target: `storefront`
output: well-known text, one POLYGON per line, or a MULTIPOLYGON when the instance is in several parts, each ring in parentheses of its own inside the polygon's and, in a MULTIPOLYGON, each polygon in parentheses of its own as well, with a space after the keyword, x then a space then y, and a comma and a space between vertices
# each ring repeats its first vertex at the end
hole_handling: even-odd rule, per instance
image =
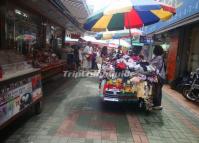
POLYGON ((187 72, 190 72, 196 70, 199 66, 199 51, 197 46, 199 41, 198 27, 199 19, 198 20, 199 12, 199 0, 189 0, 191 1, 181 0, 176 1, 172 0, 165 0, 162 2, 169 4, 171 4, 176 7, 177 11, 176 10, 176 15, 170 20, 166 22, 161 22, 148 27, 144 28, 145 33, 149 35, 155 35, 155 42, 162 45, 165 50, 166 54, 167 73, 167 77, 170 82, 171 82, 179 78, 184 76, 187 72))
POLYGON ((197 24, 189 31, 191 31, 190 34, 191 36, 189 37, 190 43, 189 42, 190 46, 189 56, 188 65, 188 71, 196 71, 197 68, 199 68, 199 47, 198 49, 199 41, 199 24, 197 24))
MULTIPOLYGON (((58 72, 66 66, 64 61, 60 60, 60 49, 63 45, 63 40, 65 33, 65 29, 61 26, 53 22, 47 18, 31 9, 29 10, 19 3, 8 0, 3 0, 5 1, 1 1, 0 13, 1 17, 1 38, 0 56, 1 58, 0 63, 3 69, 7 67, 7 65, 14 64, 24 63, 29 67, 31 66, 27 64, 33 64, 33 68, 35 67, 40 69, 46 72, 42 72, 43 77, 50 77, 45 74, 52 75, 56 73, 48 73, 53 71, 49 69, 53 69, 58 72), (60 68, 57 70, 54 68, 60 68)), ((8 69, 4 70, 4 75, 6 72, 8 69)))
POLYGON ((27 2, 19 0, 20 1, 8 0, 1 0, 0 3, 0 129, 6 123, 22 112, 28 107, 35 105, 40 106, 41 100, 43 95, 42 92, 42 82, 46 79, 63 72, 66 67, 66 60, 62 60, 59 54, 64 44, 65 30, 64 24, 67 22, 66 17, 60 14, 56 8, 48 1, 43 1, 39 4, 39 2, 29 1, 30 5, 29 6, 25 5, 27 2), (40 13, 45 8, 51 10, 51 14, 47 13, 40 13), (38 4, 46 7, 38 9, 39 8, 38 4), (52 16, 52 17, 44 16, 47 15, 52 16), (56 21, 57 17, 60 21, 56 21), (55 18, 55 21, 51 20, 55 18))

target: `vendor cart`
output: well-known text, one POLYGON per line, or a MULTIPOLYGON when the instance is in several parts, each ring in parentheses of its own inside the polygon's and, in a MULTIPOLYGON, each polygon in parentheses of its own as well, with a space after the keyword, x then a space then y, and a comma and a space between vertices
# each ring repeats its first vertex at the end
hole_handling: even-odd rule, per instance
POLYGON ((153 97, 152 92, 152 86, 145 81, 143 81, 139 83, 129 84, 125 84, 119 81, 122 79, 118 78, 118 79, 114 79, 104 80, 100 82, 100 88, 99 90, 100 94, 99 94, 103 101, 104 102, 128 102, 135 101, 139 103, 139 107, 142 108, 143 108, 148 111, 150 111, 151 110, 153 105, 152 101, 153 97))
POLYGON ((99 87, 99 96, 102 98, 103 102, 126 102, 137 101, 140 108, 144 108, 145 110, 150 111, 152 110, 153 102, 153 88, 155 83, 157 83, 157 76, 155 70, 149 63, 141 61, 140 59, 135 59, 134 57, 134 61, 131 57, 127 56, 123 57, 103 63, 101 72, 100 76, 99 87))

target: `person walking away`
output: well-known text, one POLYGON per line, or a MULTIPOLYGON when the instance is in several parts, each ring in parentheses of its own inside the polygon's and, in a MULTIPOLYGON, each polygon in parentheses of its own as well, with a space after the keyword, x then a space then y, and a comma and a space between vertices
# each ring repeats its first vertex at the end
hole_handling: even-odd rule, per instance
POLYGON ((157 110, 161 110, 164 108, 161 106, 162 100, 162 88, 164 83, 165 75, 165 71, 163 55, 164 52, 162 47, 158 45, 156 45, 153 51, 154 57, 150 62, 150 64, 156 68, 156 71, 158 75, 158 83, 154 84, 154 93, 155 91, 153 101, 154 106, 153 109, 157 110))
POLYGON ((91 69, 92 65, 92 59, 93 49, 91 45, 91 42, 88 42, 86 47, 84 48, 83 53, 84 57, 83 55, 83 65, 84 69, 88 70, 91 69))
POLYGON ((101 55, 102 61, 105 61, 108 56, 108 51, 107 46, 105 46, 102 48, 101 55))
POLYGON ((93 50, 92 59, 92 68, 93 70, 97 69, 96 56, 97 58, 97 48, 96 46, 93 50))
POLYGON ((101 69, 102 63, 102 59, 101 54, 99 50, 100 49, 97 49, 96 54, 96 61, 98 70, 98 74, 99 74, 101 69))
POLYGON ((75 70, 77 71, 79 68, 79 46, 78 45, 74 45, 74 56, 75 70))
POLYGON ((79 49, 79 63, 80 67, 79 65, 80 69, 82 69, 83 63, 83 48, 81 46, 79 49))

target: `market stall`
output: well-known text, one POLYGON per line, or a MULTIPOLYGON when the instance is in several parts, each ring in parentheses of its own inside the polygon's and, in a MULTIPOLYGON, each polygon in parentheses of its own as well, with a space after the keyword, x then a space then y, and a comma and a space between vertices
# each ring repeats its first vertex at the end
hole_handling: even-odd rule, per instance
POLYGON ((42 79, 47 79, 51 77, 60 73, 64 73, 62 72, 66 69, 66 65, 67 65, 65 60, 61 60, 56 62, 55 62, 51 64, 45 65, 41 68, 42 79))
POLYGON ((47 1, 42 1, 40 5, 34 2, 16 1, 4 0, 1 2, 0 13, 1 28, 0 33, 0 126, 2 127, 10 121, 14 119, 23 112, 30 107, 34 107, 38 112, 41 104, 42 94, 42 82, 46 79, 51 77, 58 73, 62 73, 66 66, 66 60, 62 60, 60 54, 65 34, 65 28, 67 18, 62 15, 58 12, 56 7, 53 7, 51 3, 47 1), (55 14, 49 14, 49 10, 50 11, 55 14), (59 18, 59 20, 52 20, 56 18, 59 18), (37 105, 35 107, 31 105, 37 105), (45 5, 44 7, 41 5, 45 5))
POLYGON ((43 94, 42 93, 42 89, 41 74, 40 69, 38 69, 30 68, 28 64, 25 62, 20 62, 22 63, 17 63, 13 64, 5 65, 2 67, 4 70, 4 74, 2 78, 0 80, 0 129, 2 128, 17 117, 27 110, 31 108, 28 107, 34 107, 31 109, 34 109, 35 113, 40 113, 41 111, 41 102, 43 94))
POLYGON ((58 52, 58 54, 57 54, 51 49, 47 50, 37 50, 33 51, 33 53, 32 57, 29 57, 29 58, 32 62, 33 67, 36 68, 40 68, 41 70, 42 80, 48 79, 49 78, 57 74, 63 73, 63 72, 66 68, 67 65, 66 60, 62 59, 60 59, 61 57, 62 56, 58 57, 61 52, 61 48, 58 52))
MULTIPOLYGON (((155 70, 149 63, 143 61, 143 57, 138 54, 134 52, 128 55, 124 52, 122 56, 121 53, 117 53, 115 58, 108 59, 108 62, 104 61, 102 68, 102 74, 100 82, 100 94, 104 101, 119 101, 123 99, 123 98, 136 97, 140 102, 144 101, 144 104, 147 110, 150 110, 152 106, 152 87, 149 83, 157 82, 157 76, 155 70), (123 74, 122 78, 116 74, 123 74)), ((106 7, 99 12, 94 14, 90 17, 89 17, 84 25, 84 29, 90 31, 98 32, 105 31, 113 31, 129 29, 129 36, 132 37, 131 28, 139 28, 156 23, 160 21, 165 21, 171 18, 176 13, 176 9, 173 7, 160 2, 151 0, 144 1, 126 1, 126 3, 122 1, 118 1, 106 7)), ((131 46, 133 42, 131 37, 131 46)))
POLYGON ((140 56, 133 54, 132 55, 122 54, 117 53, 110 58, 110 56, 107 60, 103 62, 102 69, 100 75, 100 95, 104 101, 120 102, 127 101, 139 101, 140 108, 141 107, 145 107, 146 110, 151 110, 153 105, 152 101, 153 97, 153 91, 152 93, 153 85, 158 82, 156 71, 153 66, 148 63, 148 62, 143 60, 140 56))

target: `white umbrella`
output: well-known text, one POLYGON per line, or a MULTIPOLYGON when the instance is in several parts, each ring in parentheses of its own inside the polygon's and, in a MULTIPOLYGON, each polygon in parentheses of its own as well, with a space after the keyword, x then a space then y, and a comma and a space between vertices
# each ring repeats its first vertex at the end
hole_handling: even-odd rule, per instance
POLYGON ((129 43, 122 39, 118 40, 116 39, 112 39, 114 40, 109 40, 109 43, 114 44, 119 46, 119 45, 124 47, 128 47, 127 48, 132 46, 129 44, 129 43))
POLYGON ((143 35, 143 31, 139 30, 140 29, 132 28, 134 29, 130 29, 131 32, 129 34, 129 30, 126 30, 128 29, 123 30, 113 31, 100 32, 96 34, 95 38, 98 39, 104 40, 113 39, 118 39, 127 38, 131 38, 132 36, 136 36, 143 35))

